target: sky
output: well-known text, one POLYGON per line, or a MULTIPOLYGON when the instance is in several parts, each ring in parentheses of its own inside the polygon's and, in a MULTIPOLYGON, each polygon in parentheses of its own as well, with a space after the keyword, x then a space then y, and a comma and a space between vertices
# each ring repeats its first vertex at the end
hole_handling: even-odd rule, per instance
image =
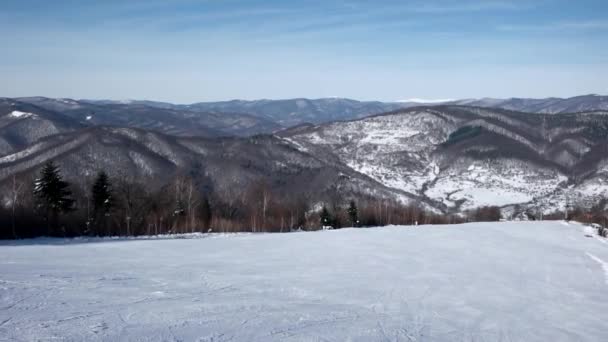
POLYGON ((566 97, 584 94, 608 94, 608 1, 602 0, 459 0, 398 1, 394 0, 147 0, 103 0, 1 0, 0 13, 0 97, 38 96, 98 99, 143 99, 183 103, 236 99, 258 99, 344 97, 362 100, 447 99, 493 97, 566 97))

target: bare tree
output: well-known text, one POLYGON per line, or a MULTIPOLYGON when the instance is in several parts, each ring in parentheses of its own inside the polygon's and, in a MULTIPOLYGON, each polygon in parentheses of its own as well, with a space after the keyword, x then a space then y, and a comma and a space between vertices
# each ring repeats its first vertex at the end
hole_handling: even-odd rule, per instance
POLYGON ((22 191, 24 186, 24 182, 18 181, 16 175, 12 175, 12 180, 10 197, 11 205, 11 220, 12 232, 13 238, 17 238, 16 227, 16 209, 21 199, 22 191))
POLYGON ((198 201, 195 200, 195 191, 194 193, 195 188, 193 180, 190 177, 187 184, 186 198, 187 214, 189 229, 190 232, 193 233, 195 229, 195 209, 198 205, 198 201))

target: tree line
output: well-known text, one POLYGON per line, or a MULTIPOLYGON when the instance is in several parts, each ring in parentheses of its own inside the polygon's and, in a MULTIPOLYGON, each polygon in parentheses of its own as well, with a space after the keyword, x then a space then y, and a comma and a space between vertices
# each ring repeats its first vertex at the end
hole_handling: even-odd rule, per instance
POLYGON ((158 190, 151 190, 142 183, 125 177, 112 179, 102 170, 87 185, 68 183, 62 176, 61 171, 55 163, 50 162, 44 165, 34 180, 12 176, 7 203, 0 208, 0 238, 28 238, 40 236, 72 237, 77 236, 125 236, 204 232, 287 232, 297 230, 315 230, 324 228, 363 227, 390 225, 443 224, 464 222, 463 218, 451 215, 440 215, 428 212, 418 205, 405 205, 395 200, 370 198, 344 199, 335 194, 324 201, 315 200, 304 194, 279 194, 263 181, 251 182, 248 187, 237 193, 206 191, 191 177, 180 175, 158 190))
MULTIPOLYGON (((192 177, 178 174, 171 182, 153 191, 141 181, 125 177, 112 178, 102 170, 89 180, 76 184, 65 181, 58 166, 49 161, 40 171, 35 179, 13 176, 8 187, 8 193, 0 207, 0 238, 28 238, 40 236, 72 237, 77 236, 128 236, 202 232, 287 232, 297 230, 337 229, 344 227, 367 227, 391 225, 450 224, 472 221, 497 221, 501 219, 501 209, 494 206, 481 207, 470 211, 464 215, 443 215, 430 212, 415 204, 405 205, 395 200, 369 197, 344 198, 336 192, 328 195, 322 200, 303 194, 292 193, 280 194, 263 181, 252 181, 245 189, 220 192, 206 189, 192 177)), ((605 210, 608 201, 604 199, 588 209, 578 207, 544 216, 529 212, 524 213, 527 219, 569 219, 608 226, 608 216, 605 210)))
MULTIPOLYGON (((58 166, 49 161, 40 171, 35 179, 13 176, 8 187, 8 193, 0 207, 0 238, 8 239, 44 236, 66 237, 83 236, 129 236, 205 232, 287 232, 298 230, 338 229, 344 227, 368 227, 392 225, 452 224, 473 221, 497 221, 501 219, 501 209, 494 206, 479 207, 462 215, 446 215, 433 213, 416 204, 405 205, 397 200, 368 197, 344 198, 336 192, 328 195, 322 200, 303 194, 292 193, 280 194, 263 181, 252 181, 245 189, 219 192, 206 189, 192 177, 178 174, 171 182, 153 191, 141 181, 125 177, 112 178, 102 170, 90 180, 76 184, 65 181, 58 166)), ((527 219, 569 219, 608 226, 608 216, 605 211, 608 201, 604 199, 588 209, 578 207, 544 216, 529 212, 524 213, 527 219)))

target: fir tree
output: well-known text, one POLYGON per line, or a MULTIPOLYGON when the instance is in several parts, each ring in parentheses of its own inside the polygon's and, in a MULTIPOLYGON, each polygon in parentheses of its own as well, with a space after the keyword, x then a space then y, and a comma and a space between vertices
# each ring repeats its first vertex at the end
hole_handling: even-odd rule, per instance
POLYGON ((349 207, 347 211, 351 222, 351 224, 353 227, 357 227, 359 223, 358 214, 358 210, 354 201, 352 200, 351 199, 349 207))
POLYGON ((332 226, 332 218, 326 206, 323 206, 322 210, 320 214, 320 222, 322 227, 325 227, 332 226))
POLYGON ((34 193, 37 203, 37 208, 45 218, 50 233, 50 229, 57 229, 59 214, 72 211, 75 202, 72 197, 72 193, 69 188, 69 184, 63 180, 58 167, 51 161, 46 164, 41 171, 40 176, 35 182, 34 193))
POLYGON ((208 230, 211 228, 210 226, 212 218, 212 215, 210 203, 207 197, 205 196, 201 204, 200 214, 203 226, 203 228, 208 230))
POLYGON ((110 215, 111 210, 113 206, 113 199, 111 186, 109 178, 105 172, 101 171, 97 176, 91 190, 91 196, 93 207, 93 217, 97 235, 101 234, 101 229, 106 227, 107 220, 106 217, 110 215))
POLYGON ((95 213, 100 213, 104 215, 108 214, 111 210, 113 206, 113 199, 111 185, 109 179, 107 175, 104 171, 100 171, 91 189, 93 205, 93 209, 95 213))

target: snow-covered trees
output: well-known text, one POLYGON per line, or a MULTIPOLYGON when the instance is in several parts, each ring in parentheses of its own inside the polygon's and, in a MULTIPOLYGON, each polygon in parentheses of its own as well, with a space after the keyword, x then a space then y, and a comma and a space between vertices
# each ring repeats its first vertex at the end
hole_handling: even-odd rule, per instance
POLYGON ((40 176, 35 182, 34 194, 37 201, 37 208, 44 217, 49 229, 58 229, 58 220, 59 214, 69 212, 74 209, 74 200, 68 183, 64 181, 57 166, 52 162, 48 162, 41 171, 40 176))

